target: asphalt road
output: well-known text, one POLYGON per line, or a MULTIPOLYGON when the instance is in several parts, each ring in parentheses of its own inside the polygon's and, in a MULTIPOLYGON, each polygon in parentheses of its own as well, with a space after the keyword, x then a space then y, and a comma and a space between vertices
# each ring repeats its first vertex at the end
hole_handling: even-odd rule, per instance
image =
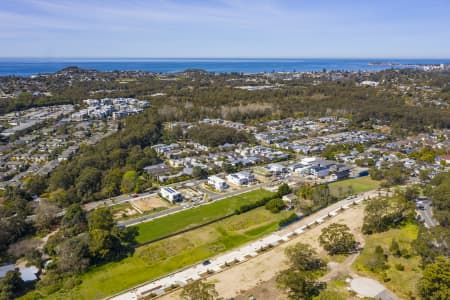
POLYGON ((416 209, 417 213, 419 214, 421 218, 424 222, 425 227, 429 228, 438 225, 437 221, 433 218, 431 202, 430 200, 423 200, 423 209, 416 209))
MULTIPOLYGON (((158 218, 179 212, 183 210, 189 209, 195 206, 191 203, 184 203, 180 206, 176 207, 165 210, 148 215, 143 216, 128 220, 118 222, 118 226, 124 226, 126 227, 136 225, 140 223, 147 222, 153 219, 158 218)), ((211 192, 209 196, 210 201, 196 206, 211 204, 216 201, 219 201, 224 199, 261 188, 263 185, 259 184, 243 188, 239 190, 235 190, 228 192, 225 194, 215 194, 211 192)), ((139 197, 130 199, 127 201, 138 199, 142 196, 140 194, 139 197)))

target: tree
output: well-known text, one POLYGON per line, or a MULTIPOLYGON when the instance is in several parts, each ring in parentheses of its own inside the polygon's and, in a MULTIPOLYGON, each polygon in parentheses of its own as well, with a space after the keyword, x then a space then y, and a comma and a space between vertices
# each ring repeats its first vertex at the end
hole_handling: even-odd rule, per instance
POLYGON ((428 182, 428 181, 430 178, 430 174, 432 170, 430 169, 421 169, 419 172, 419 178, 421 182, 428 182))
POLYGON ((430 194, 433 205, 433 212, 435 217, 438 221, 441 226, 446 227, 450 227, 450 200, 449 202, 450 196, 450 177, 448 175, 447 180, 440 182, 432 189, 430 194))
POLYGON ((215 299, 218 295, 218 294, 213 283, 210 283, 202 280, 198 280, 185 286, 184 287, 181 295, 183 299, 188 300, 211 300, 215 299))
POLYGON ((422 299, 427 300, 439 300, 450 299, 450 260, 446 257, 441 256, 436 259, 434 263, 427 265, 422 273, 422 277, 419 282, 418 287, 418 291, 422 299))
POLYGON ((303 184, 297 192, 297 196, 302 199, 310 199, 312 198, 313 188, 308 184, 304 185, 303 184))
POLYGON ((304 271, 323 270, 326 266, 325 262, 318 257, 316 251, 308 245, 302 243, 298 243, 293 246, 286 248, 285 253, 294 268, 304 271))
POLYGON ((12 271, 8 271, 5 275, 0 281, 0 300, 11 300, 16 299, 18 295, 22 292, 23 292, 24 282, 21 277, 20 273, 17 269, 12 271))
POLYGON ((110 231, 114 225, 114 222, 111 211, 109 208, 97 208, 89 215, 88 219, 89 231, 92 231, 96 229, 102 229, 100 230, 110 231))
POLYGON ((393 255, 398 257, 401 256, 401 252, 400 247, 398 243, 395 239, 392 239, 391 246, 390 244, 389 252, 393 255))
POLYGON ((60 188, 63 189, 67 189, 73 184, 73 180, 69 173, 61 167, 56 169, 51 174, 49 181, 49 189, 52 191, 56 190, 60 188))
POLYGON ((373 253, 369 256, 367 256, 364 262, 367 268, 368 268, 372 271, 381 271, 386 269, 387 267, 386 262, 387 256, 384 252, 383 248, 381 246, 377 245, 373 253))
POLYGON ((354 252, 356 248, 357 244, 353 235, 347 225, 343 224, 333 223, 327 227, 322 229, 321 234, 319 237, 319 241, 322 246, 330 255, 341 254, 346 254, 354 252))
POLYGON ((402 184, 406 181, 408 177, 408 173, 405 169, 402 163, 395 163, 394 165, 387 169, 383 170, 383 176, 385 181, 384 184, 388 187, 396 185, 402 184))
POLYGON ((417 239, 413 243, 414 250, 421 256, 422 261, 422 265, 425 266, 435 261, 436 257, 443 256, 450 256, 450 228, 446 228, 441 226, 437 226, 430 228, 426 228, 420 225, 419 229, 419 233, 417 239))
POLYGON ((125 173, 122 178, 121 187, 121 192, 124 193, 129 193, 134 191, 136 187, 138 176, 136 171, 135 171, 132 170, 125 173))
POLYGON ((328 184, 324 184, 326 185, 319 185, 313 188, 312 193, 312 197, 311 197, 314 202, 314 204, 320 207, 323 207, 328 205, 332 202, 336 201, 336 197, 332 196, 328 184))
POLYGON ((59 210, 59 209, 55 204, 50 202, 47 200, 40 200, 39 205, 36 210, 35 219, 35 225, 39 232, 40 231, 44 231, 48 230, 55 224, 59 210))
POLYGON ((102 191, 104 195, 110 198, 111 197, 119 194, 122 180, 122 176, 123 176, 121 171, 119 168, 115 168, 108 171, 102 182, 102 191))
POLYGON ((369 201, 365 208, 365 212, 364 221, 362 229, 363 233, 368 234, 378 232, 382 232, 404 219, 411 218, 414 213, 413 204, 408 201, 401 195, 398 195, 392 198, 377 198, 369 201))
POLYGON ((28 178, 27 179, 25 183, 25 191, 30 195, 34 196, 38 196, 40 195, 46 190, 48 181, 44 177, 36 175, 33 176, 28 178))
POLYGON ((290 264, 289 268, 279 273, 276 278, 277 284, 282 288, 286 290, 291 299, 311 299, 315 296, 319 295, 320 291, 326 287, 325 283, 315 281, 320 271, 324 270, 326 266, 325 262, 321 260, 310 246, 300 243, 298 243, 293 246, 286 248, 285 253, 289 260, 290 264))
POLYGON ((285 204, 283 200, 279 198, 277 198, 270 200, 265 206, 265 208, 273 213, 277 213, 281 211, 285 206, 285 204))
POLYGON ((61 224, 65 232, 66 236, 74 236, 87 230, 87 219, 86 214, 82 207, 78 204, 73 204, 67 208, 66 212, 62 219, 61 224))
POLYGON ((204 169, 198 166, 195 166, 193 169, 192 177, 199 179, 203 179, 207 178, 208 174, 208 172, 204 169))
POLYGON ((420 194, 419 190, 417 186, 409 186, 405 189, 404 193, 404 197, 409 201, 412 201, 416 199, 420 194))
POLYGON ((65 273, 80 274, 86 270, 89 265, 89 245, 88 240, 86 234, 83 236, 79 236, 72 238, 66 240, 57 246, 56 253, 58 257, 57 262, 57 268, 59 272, 65 273))
POLYGON ((111 213, 111 210, 107 208, 98 208, 91 213, 88 218, 89 236, 89 250, 94 261, 98 261, 102 262, 119 256, 130 250, 130 246, 135 243, 135 239, 138 234, 138 230, 136 229, 120 228, 116 226, 111 213))
POLYGON ((284 183, 283 183, 278 187, 277 196, 280 197, 281 197, 290 193, 291 191, 291 190, 288 184, 284 183))
POLYGON ((90 201, 95 192, 98 191, 101 185, 101 179, 102 175, 101 171, 96 168, 92 167, 85 167, 81 172, 76 182, 75 188, 79 197, 86 201, 90 201))
POLYGON ((112 234, 118 238, 121 242, 127 246, 131 246, 136 244, 137 243, 136 239, 139 234, 139 230, 138 227, 132 227, 120 228, 116 226, 112 228, 112 234))
POLYGON ((321 290, 322 290, 326 287, 326 283, 316 281, 313 277, 306 274, 298 270, 290 269, 280 273, 276 278, 278 285, 283 288, 287 290, 287 293, 290 299, 303 299, 308 300, 314 297, 319 295, 321 290))
MULTIPOLYGON (((29 227, 24 217, 20 215, 16 215, 5 217, 0 212, 0 251, 7 250, 8 246, 16 241, 23 236, 29 231, 29 227)), ((1 206, 0 209, 1 211, 1 206)))
POLYGON ((100 229, 94 229, 89 232, 89 250, 90 254, 95 260, 99 261, 103 261, 108 259, 114 254, 112 250, 114 249, 117 244, 116 238, 112 236, 109 231, 100 229))

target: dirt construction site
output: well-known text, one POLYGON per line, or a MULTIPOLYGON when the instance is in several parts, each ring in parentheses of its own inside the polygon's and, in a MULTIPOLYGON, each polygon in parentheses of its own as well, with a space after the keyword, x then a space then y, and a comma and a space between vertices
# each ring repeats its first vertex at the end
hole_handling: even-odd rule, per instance
POLYGON ((156 208, 169 207, 170 205, 168 202, 162 199, 157 195, 150 195, 150 196, 142 198, 137 199, 133 201, 130 201, 130 205, 135 209, 140 212, 150 211, 156 209, 156 208))
MULTIPOLYGON (((320 246, 317 237, 320 235, 321 229, 332 223, 339 223, 348 225, 357 240, 363 244, 363 237, 360 230, 363 222, 363 206, 359 205, 351 208, 345 211, 334 218, 329 219, 319 225, 314 227, 302 234, 254 258, 231 267, 209 277, 207 280, 214 283, 218 292, 220 297, 224 299, 230 299, 243 300, 253 296, 257 299, 274 299, 283 300, 288 298, 276 287, 275 277, 278 272, 287 268, 287 264, 286 257, 284 253, 285 248, 300 242, 310 245, 322 256, 326 255, 325 251, 320 246)), ((353 260, 348 259, 341 263, 332 263, 329 272, 323 280, 331 280, 335 277, 347 273, 353 260)), ((164 296, 158 299, 170 300, 168 299, 180 299, 180 290, 164 296)), ((312 220, 313 216, 300 221, 306 224, 312 220)))

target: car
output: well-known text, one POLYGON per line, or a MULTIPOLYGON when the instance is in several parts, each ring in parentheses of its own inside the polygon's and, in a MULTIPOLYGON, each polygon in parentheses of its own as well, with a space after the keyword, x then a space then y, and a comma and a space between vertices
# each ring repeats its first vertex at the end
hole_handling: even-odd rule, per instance
POLYGON ((209 265, 211 263, 210 260, 205 260, 205 262, 204 260, 202 264, 205 266, 209 265))

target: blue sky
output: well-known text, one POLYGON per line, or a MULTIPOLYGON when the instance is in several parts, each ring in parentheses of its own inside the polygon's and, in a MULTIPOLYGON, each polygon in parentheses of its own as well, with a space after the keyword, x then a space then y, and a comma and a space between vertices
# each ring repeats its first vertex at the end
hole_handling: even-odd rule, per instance
POLYGON ((0 0, 0 57, 248 57, 286 57, 305 58, 309 57, 396 58, 450 58, 450 0, 426 0, 379 0, 373 1, 351 0, 283 0, 212 0, 208 1, 192 0, 88 0, 0 0))

